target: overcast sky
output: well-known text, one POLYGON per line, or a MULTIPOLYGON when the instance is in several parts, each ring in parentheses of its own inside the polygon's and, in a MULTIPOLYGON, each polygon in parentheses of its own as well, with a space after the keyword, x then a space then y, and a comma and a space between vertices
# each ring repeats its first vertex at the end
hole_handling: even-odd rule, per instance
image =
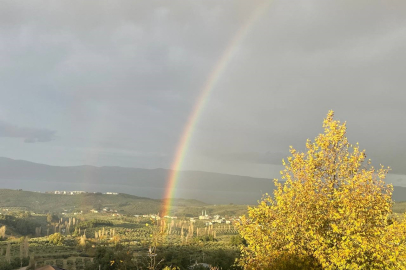
POLYGON ((261 16, 252 21, 253 14, 265 6, 262 1, 213 0, 129 1, 13 1, 0 2, 0 156, 54 165, 109 165, 145 168, 169 168, 186 122, 210 74, 239 31, 251 23, 246 34, 235 44, 234 53, 212 91, 197 123, 182 169, 211 171, 274 178, 282 158, 287 156, 289 145, 302 149, 308 137, 312 139, 322 131, 322 122, 329 109, 334 110, 338 120, 347 121, 349 142, 359 142, 373 161, 392 167, 395 174, 406 174, 406 15, 406 7, 403 1, 272 1, 261 16))

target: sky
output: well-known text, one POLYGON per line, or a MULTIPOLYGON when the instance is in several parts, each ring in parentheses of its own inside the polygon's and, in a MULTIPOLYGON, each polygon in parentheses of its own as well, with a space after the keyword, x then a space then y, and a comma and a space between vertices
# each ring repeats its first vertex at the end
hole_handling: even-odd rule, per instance
POLYGON ((278 176, 282 158, 286 157, 290 145, 303 150, 307 138, 312 139, 322 132, 322 121, 329 110, 334 110, 336 119, 347 122, 349 141, 358 142, 374 162, 392 167, 393 180, 406 184, 406 90, 405 62, 406 56, 406 4, 402 1, 297 1, 232 0, 180 1, 99 1, 10 1, 0 3, 0 156, 59 166, 82 165, 135 167, 140 168, 170 168, 184 128, 207 81, 223 55, 232 49, 232 54, 222 70, 194 124, 194 130, 181 169, 217 172, 271 178, 278 176), (246 32, 234 41, 245 26, 246 32))

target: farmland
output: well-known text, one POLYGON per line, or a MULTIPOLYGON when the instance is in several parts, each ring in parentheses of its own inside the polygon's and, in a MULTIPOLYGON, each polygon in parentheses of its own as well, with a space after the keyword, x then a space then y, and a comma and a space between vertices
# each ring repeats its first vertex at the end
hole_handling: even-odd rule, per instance
MULTIPOLYGON (((126 211, 122 208, 123 200, 128 200, 127 195, 121 195, 109 196, 117 202, 108 204, 100 199, 100 210, 85 208, 79 212, 76 207, 69 205, 60 208, 57 202, 54 209, 62 212, 35 213, 24 208, 22 204, 15 206, 3 207, 0 223, 5 226, 5 233, 3 239, 0 243, 0 259, 3 263, 0 269, 11 269, 18 265, 28 265, 32 268, 49 264, 54 265, 67 269, 98 269, 98 264, 102 264, 103 258, 100 254, 108 250, 112 251, 113 256, 119 256, 120 252, 131 255, 128 263, 141 269, 150 267, 152 255, 160 270, 165 266, 176 266, 183 270, 196 263, 206 263, 226 269, 233 269, 234 260, 238 257, 239 251, 238 245, 241 241, 233 224, 240 214, 245 212, 247 206, 237 205, 208 205, 195 201, 179 201, 174 213, 171 217, 160 218, 156 212, 152 213, 126 211), (24 242, 28 242, 28 250, 24 251, 24 242), (206 215, 201 216, 204 210, 206 215), (56 236, 60 237, 55 241, 56 236)), ((53 195, 52 198, 70 199, 77 196, 53 195)), ((155 207, 155 200, 145 199, 151 208, 155 207)), ((40 200, 42 195, 49 196, 38 192, 40 200)), ((91 195, 96 196, 103 197, 103 195, 91 195)))
MULTIPOLYGON (((205 263, 225 269, 239 269, 233 264, 240 253, 240 245, 244 243, 233 224, 240 216, 246 214, 247 205, 210 205, 194 200, 176 200, 171 216, 162 219, 158 214, 162 201, 141 198, 124 194, 112 195, 98 194, 60 195, 8 190, 1 190, 3 203, 9 205, 1 207, 0 223, 4 229, 0 244, 0 269, 13 269, 26 265, 33 269, 48 264, 67 269, 98 269, 117 261, 123 264, 114 269, 125 267, 136 269, 147 269, 153 266, 160 270, 167 266, 174 266, 185 269, 197 263, 205 263), (40 206, 29 206, 32 193, 36 199, 44 203, 40 206), (85 198, 94 205, 75 204, 85 198), (145 205, 146 209, 135 208, 136 204, 145 205), (31 197, 27 199, 25 196, 15 196, 28 193, 31 197), (7 202, 9 196, 14 199, 7 202), (148 213, 148 209, 155 211, 148 213)), ((393 205, 394 215, 405 212, 406 204, 402 202, 393 205)))

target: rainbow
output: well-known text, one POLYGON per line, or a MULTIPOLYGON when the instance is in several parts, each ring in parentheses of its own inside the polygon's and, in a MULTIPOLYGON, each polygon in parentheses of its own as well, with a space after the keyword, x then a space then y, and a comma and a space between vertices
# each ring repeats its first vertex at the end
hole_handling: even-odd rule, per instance
POLYGON ((271 1, 267 0, 258 6, 247 21, 234 36, 224 52, 212 70, 202 90, 188 119, 178 144, 176 150, 165 190, 163 204, 161 211, 161 215, 164 216, 169 215, 172 205, 172 201, 174 197, 175 188, 177 184, 180 169, 182 168, 182 164, 190 144, 193 133, 199 118, 205 106, 209 99, 211 93, 238 49, 238 45, 247 34, 249 30, 256 21, 259 18, 263 15, 270 5, 271 1))

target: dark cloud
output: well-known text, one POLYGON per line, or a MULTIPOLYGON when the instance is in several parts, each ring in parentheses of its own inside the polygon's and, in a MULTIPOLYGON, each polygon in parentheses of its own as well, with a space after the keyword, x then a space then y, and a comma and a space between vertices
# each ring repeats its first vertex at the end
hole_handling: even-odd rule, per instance
MULTIPOLYGON (((200 113, 183 163, 185 169, 201 169, 268 177, 268 164, 280 164, 282 158, 288 155, 289 144, 303 150, 307 138, 312 139, 322 132, 322 120, 330 109, 336 110, 336 118, 348 122, 348 135, 351 142, 359 142, 373 160, 392 167, 394 173, 406 174, 406 152, 404 118, 406 114, 404 63, 406 56, 406 3, 371 0, 367 2, 310 0, 306 1, 273 1, 259 18, 252 15, 266 0, 204 1, 90 1, 32 1, 28 4, 17 1, 4 1, 0 13, 0 117, 14 123, 51 127, 64 135, 52 144, 36 144, 29 152, 7 143, 1 144, 3 155, 58 165, 80 164, 143 167, 170 167, 185 126, 201 91, 225 52, 235 51, 226 64, 200 113), (236 35, 243 32, 245 24, 250 26, 238 42, 232 43, 236 35)), ((51 131, 31 131, 17 137, 30 141, 49 141, 56 135, 51 131)))
POLYGON ((250 152, 228 153, 223 153, 209 152, 202 154, 208 157, 227 162, 246 163, 263 164, 267 164, 282 165, 282 160, 288 156, 288 153, 276 152, 271 152, 269 151, 264 153, 260 152, 250 152))
POLYGON ((43 142, 47 142, 51 141, 55 139, 55 134, 56 132, 51 130, 27 127, 20 127, 0 120, 0 137, 19 138, 24 139, 24 142, 28 143, 43 142))

